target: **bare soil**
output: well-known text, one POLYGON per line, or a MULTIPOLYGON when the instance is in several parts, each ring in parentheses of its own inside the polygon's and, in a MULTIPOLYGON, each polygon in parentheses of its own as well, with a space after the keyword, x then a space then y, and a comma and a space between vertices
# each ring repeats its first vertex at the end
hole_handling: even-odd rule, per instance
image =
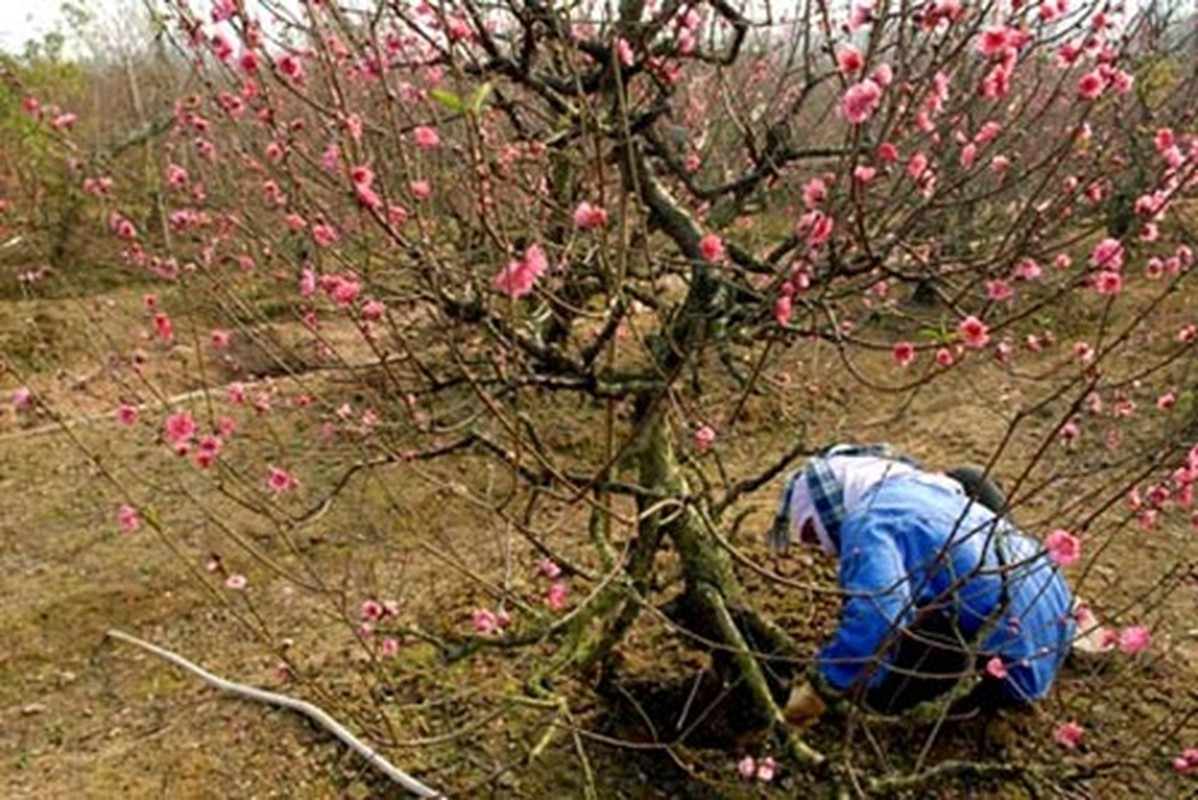
MULTIPOLYGON (((236 623, 251 606, 205 589, 199 578, 211 554, 237 558, 216 522, 190 505, 169 501, 171 537, 119 533, 111 513, 121 499, 101 477, 104 465, 139 468, 138 446, 115 435, 110 411, 131 392, 132 378, 109 345, 140 315, 137 292, 117 292, 83 301, 13 301, 0 310, 5 355, 20 369, 0 386, 31 385, 69 425, 64 428, 46 410, 0 416, 0 795, 14 798, 401 797, 329 737, 296 715, 225 697, 154 658, 105 638, 105 630, 118 627, 182 653, 228 678, 326 699, 368 735, 379 732, 376 705, 387 706, 398 737, 414 746, 389 749, 391 758, 435 785, 459 787, 467 795, 511 797, 581 796, 586 782, 578 750, 585 751, 599 797, 824 796, 826 780, 787 772, 769 786, 740 783, 733 767, 741 754, 768 752, 768 742, 726 740, 712 750, 698 740, 668 747, 650 742, 647 732, 669 741, 682 718, 719 696, 695 677, 707 661, 654 618, 637 625, 626 648, 625 679, 658 701, 648 722, 631 706, 610 705, 582 686, 563 686, 579 736, 565 726, 544 737, 552 710, 496 700, 519 693, 519 679, 547 649, 443 665, 427 647, 408 641, 400 658, 380 667, 357 645, 351 617, 367 586, 399 597, 408 619, 466 620, 480 593, 423 542, 437 541, 463 565, 494 563, 502 544, 457 497, 455 485, 485 482, 485 469, 467 458, 432 477, 414 467, 392 466, 377 483, 363 484, 292 543, 332 586, 321 599, 288 590, 288 582, 260 568, 251 571, 252 612, 271 620, 271 646, 286 638, 302 673, 298 680, 281 680, 277 655, 236 623), (103 310, 100 328, 77 320, 103 310), (81 446, 99 457, 101 466, 80 456, 81 446), (699 702, 679 693, 697 685, 699 702)), ((1077 581, 1101 613, 1123 621, 1152 620, 1155 637, 1151 654, 1069 667, 1055 696, 1036 708, 998 720, 951 723, 948 730, 876 727, 867 736, 831 719, 814 733, 814 743, 833 752, 851 742, 863 770, 905 772, 949 757, 1026 764, 1043 782, 971 780, 937 788, 946 797, 1025 797, 1038 788, 1076 797, 1193 797, 1194 779, 1172 775, 1168 762, 1183 747, 1198 746, 1198 577, 1191 531, 1180 517, 1150 533, 1117 538, 1077 581), (1051 741, 1052 728, 1068 718, 1086 726, 1086 744, 1074 753, 1051 741)), ((817 440, 887 440, 935 466, 985 460, 1003 444, 1010 411, 1036 390, 1032 364, 1023 377, 998 368, 946 378, 916 393, 861 392, 831 350, 796 347, 770 376, 788 389, 747 403, 745 433, 720 442, 720 455, 733 473, 781 453, 805 425, 820 430, 817 440)), ((834 621, 836 608, 819 594, 775 585, 745 570, 751 596, 813 651, 834 621)), ((148 375, 166 394, 187 392, 197 350, 181 345, 166 351, 146 341, 148 375)), ((996 475, 1014 486, 1031 453, 1059 419, 1047 413, 1028 421, 1006 445, 996 475)), ((734 539, 748 557, 765 560, 761 536, 772 516, 775 486, 766 489, 734 539)), ((1050 487, 1015 509, 1019 521, 1033 533, 1046 532, 1067 491, 1050 487)), ((1081 475, 1103 463, 1102 442, 1086 441, 1047 460, 1043 469, 1081 475)), ((278 564, 293 569, 301 560, 259 523, 225 517, 278 564)), ((803 584, 830 578, 829 567, 801 555, 772 566, 803 584)), ((883 381, 894 372, 881 353, 856 366, 883 381)), ((513 553, 533 592, 535 555, 517 547, 513 553)), ((728 398, 716 392, 706 410, 716 420, 728 398)), ((1169 312, 1182 321, 1196 312, 1183 301, 1169 312)), ((573 435, 564 411, 561 436, 573 435)))

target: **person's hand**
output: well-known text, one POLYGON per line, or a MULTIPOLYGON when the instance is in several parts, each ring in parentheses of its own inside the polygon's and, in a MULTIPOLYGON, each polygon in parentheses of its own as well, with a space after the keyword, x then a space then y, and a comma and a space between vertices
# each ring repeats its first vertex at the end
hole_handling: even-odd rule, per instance
POLYGON ((792 687, 783 715, 788 724, 795 728, 804 729, 814 726, 827 709, 827 705, 815 690, 808 680, 792 687))

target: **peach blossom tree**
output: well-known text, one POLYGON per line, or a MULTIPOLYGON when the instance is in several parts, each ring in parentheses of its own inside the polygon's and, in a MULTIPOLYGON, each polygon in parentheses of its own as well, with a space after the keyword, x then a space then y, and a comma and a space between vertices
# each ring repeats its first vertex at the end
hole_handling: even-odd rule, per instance
MULTIPOLYGON (((901 438, 916 399, 986 380, 1002 391, 985 402, 1000 435, 983 460, 1005 479, 1013 512, 1075 576, 1082 594, 1097 592, 1086 570, 1139 525, 1176 559, 1193 558, 1161 526, 1188 526, 1197 461, 1192 370, 1198 326, 1178 320, 1192 274, 1198 146, 1190 102, 1195 84, 1184 20, 1161 27, 1161 9, 1072 2, 853 4, 656 0, 589 2, 172 0, 155 11, 160 33, 177 48, 180 92, 154 164, 163 201, 155 214, 116 184, 94 200, 131 280, 150 281, 142 342, 127 342, 116 431, 185 473, 191 500, 210 492, 275 529, 294 565, 271 565, 229 524, 230 550, 198 575, 219 590, 252 596, 257 581, 290 576, 298 586, 329 588, 290 537, 338 505, 354 482, 378 479, 400 498, 404 481, 440 486, 489 532, 427 528, 425 547, 451 561, 476 599, 439 621, 405 620, 385 589, 341 593, 339 614, 376 667, 415 637, 455 660, 532 648, 541 655, 519 675, 529 702, 554 703, 561 679, 609 687, 646 618, 707 653, 743 702, 742 729, 771 731, 785 771, 827 767, 848 787, 872 722, 852 708, 838 738, 815 747, 783 723, 779 703, 809 657, 803 638, 761 611, 760 592, 789 593, 822 578, 808 567, 767 561, 753 501, 772 510, 779 476, 820 445, 864 434, 834 428, 833 416, 783 417, 761 437, 761 411, 838 385, 896 409, 881 438, 901 438), (152 365, 183 351, 187 393, 173 397, 152 365), (503 539, 502 557, 488 561, 453 555, 488 535, 503 539), (470 462, 489 476, 487 487, 448 479, 445 465, 470 462)), ((112 469, 121 528, 170 530, 150 488, 112 469)), ((948 761, 916 775, 875 765, 860 786, 897 791, 956 772, 1011 776, 1015 767, 948 761)), ((1104 646, 1133 655, 1152 647, 1148 594, 1120 609, 1104 646)), ((1061 753, 1084 746, 1081 724, 1059 719, 1061 753)), ((109 181, 111 164, 82 160, 80 182, 109 181)), ((1180 721, 1168 745, 1195 729, 1180 721)), ((247 615, 266 641, 268 621, 247 615)))

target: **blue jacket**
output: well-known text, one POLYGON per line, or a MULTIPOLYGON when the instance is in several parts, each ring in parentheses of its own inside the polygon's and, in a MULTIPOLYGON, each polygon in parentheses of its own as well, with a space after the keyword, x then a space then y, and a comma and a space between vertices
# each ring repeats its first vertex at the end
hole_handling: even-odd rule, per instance
POLYGON ((1042 548, 978 503, 942 487, 907 478, 882 481, 844 519, 839 532, 839 583, 846 595, 840 623, 833 639, 818 655, 817 668, 831 689, 876 688, 886 677, 897 630, 909 627, 920 611, 938 607, 952 616, 968 647, 975 645, 980 630, 979 664, 997 655, 1008 669, 1004 688, 1012 700, 1034 700, 1046 695, 1076 633, 1069 588, 1042 548))

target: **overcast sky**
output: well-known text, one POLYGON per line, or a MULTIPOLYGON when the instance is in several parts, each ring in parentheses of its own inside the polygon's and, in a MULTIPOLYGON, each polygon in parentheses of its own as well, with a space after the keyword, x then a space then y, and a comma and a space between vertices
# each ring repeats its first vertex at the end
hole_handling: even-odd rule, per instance
MULTIPOLYGON (((28 39, 37 38, 54 29, 56 21, 61 20, 59 0, 0 0, 0 48, 9 51, 18 51, 28 39)), ((104 0, 89 0, 89 4, 99 7, 105 5, 104 0)))

